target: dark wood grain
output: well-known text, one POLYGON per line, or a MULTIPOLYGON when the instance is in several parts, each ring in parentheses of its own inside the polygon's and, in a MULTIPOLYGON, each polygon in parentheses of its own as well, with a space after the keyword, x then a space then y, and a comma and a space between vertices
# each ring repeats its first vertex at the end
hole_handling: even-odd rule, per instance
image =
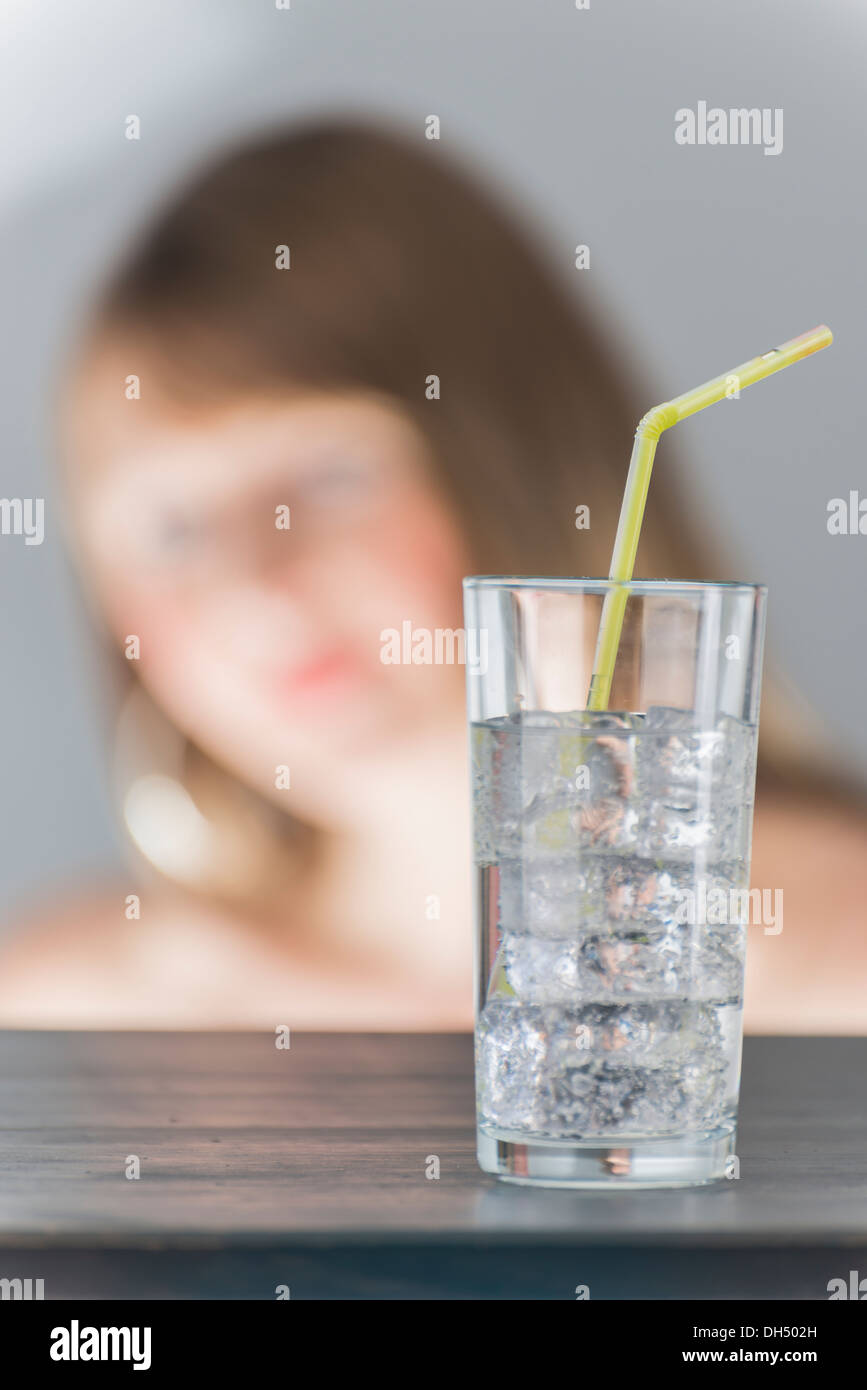
POLYGON ((725 1268, 744 1286, 747 1253, 754 1273, 766 1262, 807 1291, 848 1268, 859 1254, 867 1276, 867 1039, 746 1039, 739 1144, 740 1178, 703 1189, 601 1194, 533 1190, 498 1184, 480 1174, 475 1162, 470 1038, 462 1035, 295 1035, 290 1051, 277 1050, 270 1034, 58 1033, 36 1031, 0 1033, 0 1265, 32 1259, 79 1289, 86 1268, 113 1289, 159 1286, 171 1251, 178 1288, 165 1296, 268 1296, 266 1270, 301 1268, 307 1289, 337 1287, 336 1272, 392 1288, 401 1259, 405 1289, 438 1286, 432 1296, 448 1296, 477 1259, 492 1275, 497 1254, 521 1248, 542 1276, 592 1251, 598 1278, 622 1289, 642 1260, 664 1249, 670 1274, 683 1251, 683 1278, 694 1286, 700 1264, 715 1289, 725 1268), (248 1294, 189 1292, 215 1278, 221 1258, 248 1294), (141 1179, 125 1178, 127 1155, 141 1158, 141 1179), (425 1177, 430 1155, 440 1159, 439 1180, 425 1177))

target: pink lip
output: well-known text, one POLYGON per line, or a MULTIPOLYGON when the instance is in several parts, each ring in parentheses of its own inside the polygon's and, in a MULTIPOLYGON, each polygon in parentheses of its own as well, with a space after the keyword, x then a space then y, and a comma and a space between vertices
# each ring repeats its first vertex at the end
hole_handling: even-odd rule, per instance
POLYGON ((277 686, 281 693, 295 695, 318 694, 328 689, 356 681, 360 673, 357 663, 341 651, 332 651, 299 666, 285 669, 277 675, 277 686))

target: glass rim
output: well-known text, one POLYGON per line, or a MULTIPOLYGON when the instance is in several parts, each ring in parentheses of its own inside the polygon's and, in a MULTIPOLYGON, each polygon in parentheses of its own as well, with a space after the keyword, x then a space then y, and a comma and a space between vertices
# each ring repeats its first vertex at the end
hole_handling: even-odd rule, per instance
POLYGON ((616 581, 609 578, 585 577, 557 577, 506 575, 472 575, 463 578, 463 589, 535 589, 556 591, 561 590, 579 592, 604 592, 611 589, 624 588, 639 595, 692 594, 715 591, 748 593, 763 596, 767 594, 767 585, 763 583, 735 581, 708 582, 684 580, 657 580, 635 579, 627 581, 616 581))

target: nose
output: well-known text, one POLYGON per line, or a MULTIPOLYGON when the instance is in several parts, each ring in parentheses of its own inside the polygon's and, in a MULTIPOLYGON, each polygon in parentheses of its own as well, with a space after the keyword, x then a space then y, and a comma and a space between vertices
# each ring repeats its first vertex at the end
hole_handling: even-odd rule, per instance
POLYGON ((221 567, 226 580, 235 580, 241 573, 247 578, 254 574, 269 585, 277 584, 285 588, 303 548, 303 537, 297 528, 293 529, 290 503, 260 496, 234 505, 221 519, 219 540, 221 567))

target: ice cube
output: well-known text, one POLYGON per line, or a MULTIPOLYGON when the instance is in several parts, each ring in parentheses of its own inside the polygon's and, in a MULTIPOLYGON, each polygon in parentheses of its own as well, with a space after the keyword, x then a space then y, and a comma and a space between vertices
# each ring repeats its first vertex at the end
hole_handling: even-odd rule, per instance
POLYGON ((722 714, 711 728, 702 727, 691 712, 655 707, 648 710, 645 735, 640 739, 636 755, 636 791, 640 810, 637 848, 643 857, 690 860, 700 853, 710 863, 744 856, 749 840, 749 818, 755 750, 754 728, 722 714))
POLYGON ((573 1004, 606 999, 680 997, 693 1000, 739 1002, 742 996, 745 928, 739 925, 713 927, 673 923, 662 929, 598 930, 582 937, 557 938, 512 934, 503 937, 498 963, 503 970, 493 972, 492 993, 505 992, 503 985, 522 1002, 537 1004, 573 1004))
POLYGON ((643 726, 643 716, 582 711, 556 715, 530 711, 472 728, 475 844, 476 861, 481 863, 529 852, 549 852, 580 847, 618 854, 635 846, 639 820, 633 800, 635 776, 635 732, 643 726))
POLYGON ((499 870, 499 923, 502 930, 563 937, 601 927, 617 928, 632 925, 648 930, 678 923, 697 903, 698 882, 702 881, 707 892, 743 887, 743 875, 737 863, 719 865, 718 871, 697 875, 692 862, 651 860, 635 856, 616 857, 578 852, 565 855, 530 856, 501 863, 499 870))
POLYGON ((534 1006, 508 1000, 495 1000, 484 1009, 477 1032, 477 1087, 481 1123, 494 1129, 560 1138, 675 1133, 718 1124, 725 1115, 728 1102, 726 1039, 715 1008, 685 1001, 623 1005, 592 1004, 570 1009, 534 1006))

